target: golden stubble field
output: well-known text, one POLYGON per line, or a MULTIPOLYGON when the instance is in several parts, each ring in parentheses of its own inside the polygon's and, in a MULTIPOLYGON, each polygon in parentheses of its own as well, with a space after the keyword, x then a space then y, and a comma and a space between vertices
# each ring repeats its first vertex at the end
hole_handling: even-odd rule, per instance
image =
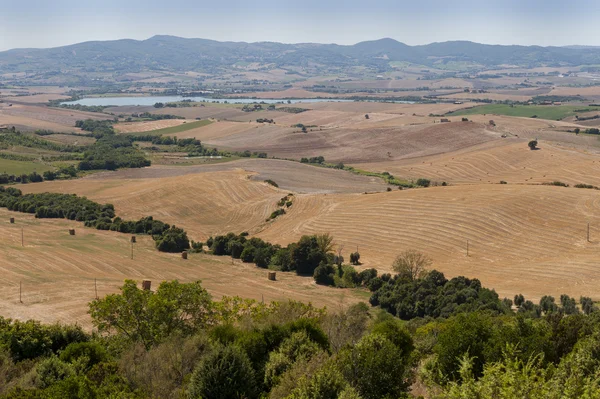
POLYGON ((159 179, 88 179, 27 185, 22 188, 28 192, 54 191, 84 195, 93 200, 114 203, 118 214, 132 218, 150 214, 169 223, 184 227, 195 240, 204 240, 208 235, 249 230, 252 234, 283 245, 296 240, 305 234, 330 232, 339 244, 344 245, 346 255, 358 247, 364 267, 374 267, 387 272, 395 256, 403 250, 414 249, 424 252, 433 258, 435 267, 451 276, 464 275, 481 279, 484 285, 494 288, 503 296, 512 296, 518 292, 535 299, 545 294, 558 295, 564 293, 597 297, 600 269, 596 268, 600 238, 600 191, 528 184, 474 184, 374 193, 296 194, 294 204, 285 215, 267 223, 264 219, 275 207, 275 201, 287 192, 249 179, 239 171, 231 171, 199 173, 170 178, 166 182, 159 179), (592 242, 586 243, 586 225, 591 222, 592 242), (470 257, 466 256, 466 240, 470 241, 470 257))
MULTIPOLYGON (((468 117, 474 122, 461 122, 459 117, 451 117, 451 123, 440 123, 436 114, 458 108, 455 104, 422 105, 359 103, 323 103, 310 105, 311 110, 300 114, 277 113, 275 125, 226 121, 179 133, 177 137, 197 137, 207 144, 251 150, 267 150, 269 156, 282 154, 291 157, 324 155, 328 161, 341 161, 364 170, 387 171, 400 178, 446 181, 450 186, 386 192, 387 185, 379 179, 280 160, 247 159, 210 165, 186 166, 160 166, 103 173, 76 180, 49 182, 19 186, 24 192, 57 192, 82 194, 95 201, 113 203, 119 215, 131 219, 149 215, 185 228, 193 240, 202 241, 210 235, 244 231, 284 246, 306 234, 331 233, 346 255, 358 248, 364 265, 387 273, 396 254, 409 248, 421 251, 433 258, 434 266, 451 277, 461 275, 477 278, 504 297, 521 293, 535 301, 543 295, 584 295, 599 300, 600 274, 600 191, 573 188, 574 183, 600 185, 600 161, 597 137, 566 133, 575 123, 484 115, 468 117), (280 198, 294 192, 294 205, 274 221, 265 222, 280 198), (316 124, 312 132, 301 133, 290 125, 304 122, 316 124), (530 138, 539 138, 539 151, 530 151, 526 145, 530 138), (571 188, 540 185, 556 180, 571 184, 571 188), (268 178, 278 182, 279 190, 262 182, 268 178), (591 243, 586 240, 587 223, 591 225, 591 243), (496 127, 488 126, 489 119, 496 120, 496 127)), ((19 220, 29 221, 33 248, 20 249, 20 231, 9 224, 0 234, 7 244, 0 249, 0 259, 5 259, 6 278, 0 282, 0 310, 10 317, 86 322, 85 310, 94 278, 98 278, 100 293, 114 292, 124 278, 203 280, 214 295, 240 295, 260 299, 288 297, 331 305, 369 296, 365 293, 317 287, 310 279, 283 273, 284 288, 270 289, 262 270, 223 258, 196 255, 186 264, 176 255, 160 254, 153 249, 151 239, 140 239, 141 264, 130 264, 128 236, 88 229, 68 220, 38 221, 27 215, 16 214, 19 220), (31 296, 23 307, 15 301, 19 280, 25 281, 31 296), (78 248, 71 248, 74 240, 65 235, 67 226, 78 226, 78 248)), ((0 218, 8 219, 8 211, 0 211, 0 218)))
POLYGON ((192 254, 184 261, 179 254, 159 253, 150 237, 139 236, 134 247, 134 260, 131 259, 130 235, 84 228, 81 223, 64 220, 35 219, 32 215, 18 213, 0 209, 0 238, 3 244, 0 253, 0 262, 2 274, 0 281, 0 313, 3 317, 39 320, 43 322, 60 322, 78 323, 87 329, 91 328, 87 304, 96 296, 96 286, 99 297, 116 292, 125 279, 151 279, 154 288, 162 281, 177 279, 184 282, 200 280, 216 300, 224 296, 238 296, 266 301, 294 299, 332 308, 354 302, 365 296, 361 293, 318 286, 309 279, 290 273, 278 273, 278 280, 274 282, 267 279, 265 270, 227 258, 201 254, 192 254), (71 237, 68 233, 68 228, 76 228, 76 235, 71 237), (16 217, 16 224, 8 224, 9 217, 16 217), (21 246, 21 236, 24 232, 24 246, 21 246), (19 299, 19 285, 22 290, 21 303, 19 299))

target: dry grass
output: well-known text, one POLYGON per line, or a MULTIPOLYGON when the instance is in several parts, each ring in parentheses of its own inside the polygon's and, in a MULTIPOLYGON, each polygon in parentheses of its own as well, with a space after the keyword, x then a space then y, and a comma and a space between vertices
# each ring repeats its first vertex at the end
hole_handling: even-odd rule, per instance
POLYGON ((202 284, 217 300, 224 295, 236 295, 265 301, 294 299, 313 303, 319 306, 335 307, 342 303, 358 301, 358 295, 350 291, 318 286, 309 278, 299 277, 291 273, 278 273, 276 282, 267 281, 266 270, 236 261, 233 265, 231 259, 193 253, 186 262, 179 255, 162 253, 156 251, 151 237, 139 236, 134 249, 134 260, 130 260, 131 248, 128 235, 85 228, 81 223, 64 220, 35 219, 32 215, 11 212, 0 208, 0 220, 7 224, 0 230, 0 239, 3 244, 0 250, 3 277, 0 281, 0 314, 5 317, 23 319, 35 319, 44 322, 60 322, 77 323, 87 328, 91 327, 86 305, 95 298, 94 279, 97 279, 98 296, 117 292, 125 279, 151 279, 154 288, 162 281, 177 279, 184 282, 202 280, 202 284), (22 299, 23 303, 19 303, 19 286, 21 282, 23 292, 22 299), (68 228, 76 228, 76 236, 69 236, 68 228), (12 216, 16 217, 16 224, 10 225, 7 219, 12 216), (25 246, 21 247, 21 228, 24 232, 25 246))
POLYGON ((494 288, 500 295, 510 297, 519 292, 535 299, 545 294, 558 295, 565 293, 575 296, 586 295, 598 298, 596 287, 600 279, 600 270, 596 267, 600 242, 600 191, 544 186, 479 185, 464 187, 443 187, 367 195, 346 195, 334 197, 310 196, 302 197, 287 216, 259 235, 263 238, 283 243, 298 239, 303 234, 330 232, 349 252, 358 247, 365 267, 376 267, 389 272, 394 256, 406 249, 419 250, 432 257, 436 268, 451 276, 462 275, 479 278, 485 286, 494 288), (593 243, 586 243, 585 229, 587 221, 592 222, 593 243), (470 256, 466 257, 465 250, 466 240, 470 240, 470 256))
POLYGON ((118 215, 132 219, 151 215, 166 222, 183 227, 192 234, 191 238, 203 239, 212 234, 243 231, 256 232, 261 230, 268 224, 264 221, 276 208, 277 201, 289 191, 320 193, 345 192, 384 191, 386 187, 380 179, 354 175, 343 171, 314 167, 292 162, 268 160, 249 160, 221 164, 190 167, 156 167, 101 174, 78 180, 47 182, 23 186, 23 192, 50 192, 73 193, 85 196, 95 201, 114 204, 118 215), (281 189, 276 189, 262 181, 270 178, 280 185, 281 189))
POLYGON ((44 106, 17 104, 13 104, 10 108, 6 102, 0 105, 0 125, 13 125, 18 126, 25 130, 45 129, 60 132, 74 132, 80 130, 74 127, 77 120, 92 119, 110 119, 109 115, 104 115, 97 113, 86 112, 57 108, 51 108, 44 106))
MULTIPOLYGON (((306 134, 297 129, 282 128, 278 125, 271 125, 251 130, 244 134, 238 134, 217 139, 209 139, 206 143, 220 147, 241 151, 246 150, 266 152, 270 156, 289 158, 312 157, 322 155, 329 162, 341 161, 347 163, 376 162, 429 155, 451 151, 497 139, 501 135, 479 124, 459 122, 455 123, 442 123, 413 126, 379 127, 366 128, 362 125, 342 128, 310 128, 306 134)), ((377 120, 372 123, 376 126, 377 120)))

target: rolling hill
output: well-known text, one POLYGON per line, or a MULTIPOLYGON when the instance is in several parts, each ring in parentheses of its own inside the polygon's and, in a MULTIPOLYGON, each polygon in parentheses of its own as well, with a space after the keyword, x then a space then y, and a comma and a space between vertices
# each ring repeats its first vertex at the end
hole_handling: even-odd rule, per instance
POLYGON ((319 44, 314 43, 286 44, 271 42, 248 43, 244 42, 221 42, 204 39, 191 39, 160 35, 142 41, 127 39, 112 41, 95 41, 48 49, 14 49, 0 53, 0 69, 7 72, 40 72, 60 74, 75 70, 91 72, 144 71, 186 71, 193 70, 207 72, 231 69, 239 62, 267 64, 280 67, 317 65, 327 69, 361 66, 384 70, 391 69, 390 62, 399 61, 428 66, 433 66, 450 62, 458 62, 487 67, 510 64, 526 67, 545 66, 569 66, 600 63, 600 48, 483 45, 466 41, 455 41, 416 46, 410 46, 389 38, 358 43, 353 45, 319 44))

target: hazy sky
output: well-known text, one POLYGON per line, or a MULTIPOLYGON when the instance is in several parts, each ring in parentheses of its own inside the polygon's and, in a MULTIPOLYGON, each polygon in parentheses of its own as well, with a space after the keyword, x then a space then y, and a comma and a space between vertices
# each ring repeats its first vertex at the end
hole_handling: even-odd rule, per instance
POLYGON ((589 45, 600 45, 600 1, 596 0, 369 0, 216 0, 210 1, 192 0, 0 0, 0 50, 22 47, 52 47, 92 40, 108 40, 125 38, 145 39, 157 34, 163 34, 233 41, 274 41, 290 43, 305 42, 352 44, 361 41, 389 37, 412 45, 451 40, 469 40, 488 44, 589 45))

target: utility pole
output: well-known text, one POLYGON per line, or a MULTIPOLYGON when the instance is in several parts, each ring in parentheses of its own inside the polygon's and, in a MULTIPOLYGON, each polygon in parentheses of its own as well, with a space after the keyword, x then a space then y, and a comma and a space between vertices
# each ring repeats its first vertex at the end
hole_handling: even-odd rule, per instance
POLYGON ((587 241, 590 242, 590 224, 588 221, 587 226, 587 241))
POLYGON ((469 241, 467 238, 466 245, 466 255, 468 258, 469 254, 469 241))

